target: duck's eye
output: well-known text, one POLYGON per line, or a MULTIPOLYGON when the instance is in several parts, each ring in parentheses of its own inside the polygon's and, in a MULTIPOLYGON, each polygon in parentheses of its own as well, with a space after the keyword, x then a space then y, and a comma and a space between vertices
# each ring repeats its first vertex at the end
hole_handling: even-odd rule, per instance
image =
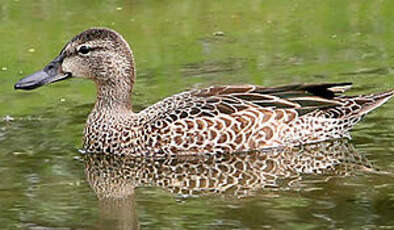
POLYGON ((89 53, 90 49, 91 48, 85 45, 83 45, 78 48, 78 53, 85 55, 89 53))

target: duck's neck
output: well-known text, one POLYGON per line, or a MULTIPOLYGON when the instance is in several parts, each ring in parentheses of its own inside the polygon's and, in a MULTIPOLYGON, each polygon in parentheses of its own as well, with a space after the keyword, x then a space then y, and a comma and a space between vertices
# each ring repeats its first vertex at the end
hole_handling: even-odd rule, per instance
POLYGON ((114 66, 118 68, 104 68, 104 72, 103 76, 99 76, 95 78, 95 82, 97 87, 97 100, 94 109, 99 112, 102 111, 123 111, 121 112, 127 111, 132 113, 131 94, 135 80, 135 73, 134 60, 132 52, 127 42, 123 41, 122 55, 118 56, 117 59, 110 62, 110 66, 114 66))
POLYGON ((94 109, 97 112, 113 111, 114 112, 120 111, 124 112, 127 111, 132 112, 131 95, 132 87, 129 82, 108 82, 110 81, 104 83, 96 82, 97 90, 97 97, 94 109))

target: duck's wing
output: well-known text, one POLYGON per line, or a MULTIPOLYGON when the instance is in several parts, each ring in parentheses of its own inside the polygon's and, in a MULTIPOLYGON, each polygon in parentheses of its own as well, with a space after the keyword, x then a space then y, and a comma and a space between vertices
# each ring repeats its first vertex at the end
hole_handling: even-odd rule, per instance
POLYGON ((260 109, 292 109, 297 111, 298 115, 302 115, 320 108, 327 108, 343 104, 341 101, 336 99, 337 94, 342 93, 351 87, 351 83, 336 83, 332 84, 296 84, 273 87, 264 87, 253 85, 239 85, 217 86, 189 91, 169 97, 153 105, 141 112, 146 115, 150 121, 170 116, 174 116, 173 120, 177 120, 175 116, 179 118, 208 116, 213 117, 221 114, 225 114, 229 115, 249 108, 260 109))
POLYGON ((207 103, 216 105, 220 112, 229 113, 236 111, 236 108, 243 108, 246 106, 254 106, 264 108, 269 108, 273 109, 280 108, 292 108, 297 110, 300 114, 304 114, 310 111, 320 108, 340 105, 343 103, 335 99, 338 93, 343 93, 351 87, 352 83, 338 83, 336 84, 295 84, 276 87, 264 87, 252 85, 218 86, 192 91, 191 95, 198 98, 202 101, 206 101, 207 103))

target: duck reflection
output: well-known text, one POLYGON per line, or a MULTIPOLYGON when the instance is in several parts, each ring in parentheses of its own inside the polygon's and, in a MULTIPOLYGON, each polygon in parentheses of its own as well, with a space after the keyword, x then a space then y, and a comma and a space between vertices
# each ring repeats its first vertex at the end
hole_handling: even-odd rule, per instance
POLYGON ((284 185, 281 181, 286 180, 291 181, 300 179, 304 175, 314 175, 331 176, 336 175, 345 176, 364 171, 372 171, 376 170, 371 163, 363 155, 359 154, 347 140, 335 140, 337 141, 326 142, 283 149, 274 149, 267 151, 256 151, 244 153, 222 154, 188 155, 152 158, 148 158, 125 156, 120 157, 94 154, 87 154, 85 158, 87 179, 93 189, 100 199, 120 199, 132 195, 135 187, 152 186, 160 187, 174 194, 183 195, 223 194, 237 196, 247 196, 258 189, 271 188, 277 188, 284 185))
POLYGON ((222 154, 188 155, 152 158, 148 158, 125 156, 113 156, 93 154, 86 154, 85 161, 87 179, 90 185, 99 198, 102 211, 106 219, 113 217, 118 220, 123 219, 122 225, 128 229, 133 225, 135 230, 138 226, 135 210, 134 189, 143 186, 160 187, 171 193, 183 196, 199 196, 211 194, 221 194, 238 198, 251 196, 257 191, 280 188, 284 186, 291 188, 293 183, 303 181, 302 176, 307 175, 316 175, 326 178, 330 176, 347 176, 359 173, 376 171, 371 162, 362 155, 346 140, 337 140, 329 142, 324 142, 296 147, 281 149, 273 149, 269 151, 256 151, 244 153, 222 154))

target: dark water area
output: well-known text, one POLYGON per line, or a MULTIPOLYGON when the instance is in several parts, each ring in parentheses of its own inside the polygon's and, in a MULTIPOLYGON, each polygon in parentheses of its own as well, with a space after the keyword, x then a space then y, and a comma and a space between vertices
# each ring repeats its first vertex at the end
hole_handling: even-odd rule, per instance
POLYGON ((96 0, 80 1, 40 1, 2 0, 0 6, 0 140, 0 229, 232 229, 394 229, 394 101, 389 102, 365 118, 352 132, 352 141, 340 140, 288 149, 224 155, 183 156, 172 158, 122 158, 80 154, 82 129, 95 100, 95 87, 91 81, 74 79, 50 85, 31 92, 14 91, 13 86, 18 79, 41 68, 56 55, 67 41, 82 30, 94 26, 103 26, 118 30, 130 43, 137 63, 137 79, 133 96, 133 108, 138 111, 166 97, 189 89, 224 84, 254 84, 268 86, 294 83, 353 82, 354 86, 348 94, 361 94, 394 89, 393 55, 394 51, 394 2, 385 0, 373 1, 316 1, 188 1, 100 1, 96 0))

